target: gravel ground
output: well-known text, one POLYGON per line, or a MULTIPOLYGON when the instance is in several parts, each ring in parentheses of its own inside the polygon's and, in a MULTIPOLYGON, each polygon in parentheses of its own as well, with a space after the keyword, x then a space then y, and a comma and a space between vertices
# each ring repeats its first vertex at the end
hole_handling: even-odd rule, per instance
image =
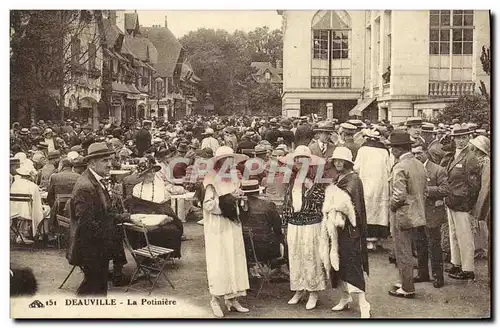
MULTIPOLYGON (((487 266, 487 260, 476 261, 476 280, 472 282, 455 281, 445 276, 445 286, 440 289, 433 288, 432 283, 420 283, 416 285, 416 299, 402 299, 389 296, 388 291, 392 283, 397 280, 397 269, 387 261, 388 251, 378 251, 369 255, 370 265, 370 276, 367 280, 367 298, 371 305, 371 318, 486 318, 490 316, 490 279, 487 266)), ((167 272, 176 289, 172 289, 168 284, 161 282, 158 288, 152 293, 151 297, 183 300, 195 309, 192 315, 212 318, 209 302, 210 298, 207 287, 203 233, 203 227, 193 223, 185 223, 185 233, 189 240, 183 242, 182 257, 174 266, 169 268, 167 272)), ((359 310, 356 304, 348 311, 334 312, 330 309, 341 298, 338 291, 329 289, 321 293, 317 308, 313 310, 305 310, 305 301, 294 306, 286 303, 293 294, 290 290, 288 282, 268 284, 257 300, 256 295, 260 282, 253 280, 247 297, 241 300, 242 304, 250 309, 249 314, 227 313, 225 318, 359 318, 359 310)), ((62 289, 57 289, 71 268, 68 264, 63 250, 47 249, 32 251, 15 247, 11 251, 11 268, 31 267, 39 283, 39 294, 44 295, 63 295, 69 297, 73 296, 83 276, 77 269, 62 289)), ((110 295, 124 295, 125 287, 110 287, 110 295)), ((135 266, 132 258, 128 256, 129 262, 125 267, 125 273, 131 275, 135 266)), ((390 241, 384 246, 389 249, 390 241)), ((139 295, 147 297, 147 292, 139 295)))

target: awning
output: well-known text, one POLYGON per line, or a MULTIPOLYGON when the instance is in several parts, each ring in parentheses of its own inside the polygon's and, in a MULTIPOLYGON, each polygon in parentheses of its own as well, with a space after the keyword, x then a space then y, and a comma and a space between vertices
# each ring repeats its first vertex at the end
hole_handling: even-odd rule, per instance
POLYGON ((367 98, 365 99, 364 99, 359 103, 352 109, 349 112, 349 116, 362 116, 362 112, 372 103, 374 102, 376 98, 367 98))

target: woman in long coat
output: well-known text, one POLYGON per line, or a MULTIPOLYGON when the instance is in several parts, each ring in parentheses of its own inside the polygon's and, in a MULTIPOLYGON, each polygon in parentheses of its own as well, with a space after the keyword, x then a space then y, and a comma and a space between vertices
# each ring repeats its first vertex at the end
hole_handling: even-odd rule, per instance
POLYGON ((204 189, 203 204, 203 215, 207 271, 209 290, 212 297, 210 304, 215 316, 222 317, 223 313, 218 302, 217 297, 223 297, 228 310, 235 309, 239 312, 249 312, 238 301, 238 297, 246 296, 246 291, 249 287, 249 283, 242 228, 239 218, 240 181, 236 172, 236 163, 246 160, 247 156, 240 154, 235 154, 231 148, 226 146, 220 146, 215 153, 213 170, 206 176, 203 182, 204 189))
POLYGON ((389 233, 389 176, 391 168, 389 151, 380 140, 381 137, 379 132, 375 130, 368 130, 365 134, 366 143, 359 149, 355 160, 354 169, 358 174, 363 184, 364 190, 364 198, 366 209, 367 227, 367 246, 370 251, 380 245, 381 240, 386 239, 389 233))
POLYGON ((365 293, 366 289, 364 275, 369 273, 365 234, 366 234, 366 217, 362 182, 353 169, 352 153, 347 147, 337 147, 332 156, 335 168, 339 174, 335 182, 326 188, 323 210, 322 236, 320 246, 323 263, 330 276, 333 288, 342 288, 342 296, 338 304, 333 307, 332 311, 341 311, 348 307, 353 300, 352 294, 357 294, 362 318, 370 318, 370 305, 367 301, 365 293))
POLYGON ((324 185, 313 182, 314 177, 312 168, 325 160, 313 155, 308 147, 302 145, 297 147, 295 151, 279 160, 293 167, 290 183, 286 187, 283 206, 283 218, 287 223, 287 236, 290 276, 290 289, 296 293, 287 304, 297 304, 304 295, 305 291, 309 291, 309 298, 305 309, 315 309, 318 298, 318 291, 325 290, 326 286, 326 278, 322 267, 319 249, 320 234, 322 215, 321 211, 324 198, 324 185))

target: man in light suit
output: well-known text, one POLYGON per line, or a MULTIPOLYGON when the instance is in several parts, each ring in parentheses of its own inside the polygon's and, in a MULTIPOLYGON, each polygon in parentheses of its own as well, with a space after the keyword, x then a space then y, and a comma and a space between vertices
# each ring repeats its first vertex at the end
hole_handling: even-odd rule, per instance
POLYGON ((107 296, 109 260, 113 259, 115 267, 120 252, 122 256, 122 264, 126 263, 121 237, 118 233, 117 224, 130 220, 130 214, 123 214, 113 207, 106 178, 109 174, 112 163, 111 152, 105 143, 92 143, 88 149, 88 154, 85 158, 88 163, 88 168, 78 179, 73 190, 70 202, 70 231, 69 246, 67 252, 67 258, 70 264, 82 267, 84 278, 77 291, 77 295, 96 295, 107 296))
POLYGON ((468 147, 471 132, 467 126, 456 125, 452 131, 451 135, 456 146, 454 157, 447 166, 448 182, 450 190, 450 195, 444 199, 448 215, 448 220, 450 235, 450 246, 452 267, 449 271, 449 277, 454 279, 465 280, 472 280, 475 278, 474 271, 474 252, 475 250, 474 239, 471 227, 471 212, 475 205, 478 197, 481 184, 481 169, 478 160, 468 147))
POLYGON ((391 177, 391 194, 390 205, 391 211, 390 215, 393 234, 395 254, 400 278, 400 283, 395 284, 393 288, 389 291, 389 295, 397 297, 414 298, 415 292, 413 277, 412 237, 416 233, 417 228, 425 226, 425 208, 426 176, 425 169, 422 163, 414 157, 411 151, 411 145, 413 142, 408 133, 401 131, 394 131, 389 139, 389 143, 392 148, 392 152, 397 162, 394 166, 391 177))
POLYGON ((443 200, 449 193, 446 170, 442 167, 431 161, 426 147, 424 145, 411 149, 414 156, 423 163, 426 171, 427 181, 427 195, 425 203, 426 226, 419 229, 415 237, 418 262, 418 275, 414 278, 414 282, 421 282, 430 281, 428 264, 430 247, 431 268, 434 280, 432 285, 436 288, 441 288, 444 284, 443 269, 443 257, 441 245, 441 226, 446 220, 446 214, 443 200))

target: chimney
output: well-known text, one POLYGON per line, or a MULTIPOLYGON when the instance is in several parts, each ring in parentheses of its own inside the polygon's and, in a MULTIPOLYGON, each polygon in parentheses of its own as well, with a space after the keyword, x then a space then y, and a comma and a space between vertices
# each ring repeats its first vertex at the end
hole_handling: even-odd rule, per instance
POLYGON ((167 28, 168 28, 168 26, 167 15, 165 15, 164 27, 167 28))
POLYGON ((282 67, 282 61, 278 59, 277 61, 276 59, 276 68, 281 69, 282 67))
POLYGON ((108 18, 110 22, 112 25, 116 25, 116 10, 110 10, 109 12, 109 16, 108 18))

